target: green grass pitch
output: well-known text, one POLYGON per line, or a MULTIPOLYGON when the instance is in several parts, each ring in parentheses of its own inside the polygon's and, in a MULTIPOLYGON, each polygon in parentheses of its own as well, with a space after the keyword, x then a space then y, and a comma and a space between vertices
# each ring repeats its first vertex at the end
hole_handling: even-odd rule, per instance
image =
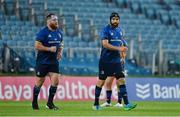
POLYGON ((92 110, 92 106, 93 102, 89 101, 56 101, 55 104, 62 109, 55 111, 51 110, 47 110, 45 107, 46 102, 45 101, 41 101, 39 102, 40 110, 35 110, 37 111, 32 110, 30 101, 24 101, 18 102, 20 101, 15 102, 11 101, 0 101, 0 116, 180 116, 180 102, 133 102, 138 104, 136 108, 132 110, 128 111, 124 111, 122 108, 108 107, 104 108, 103 110, 97 111, 92 110))

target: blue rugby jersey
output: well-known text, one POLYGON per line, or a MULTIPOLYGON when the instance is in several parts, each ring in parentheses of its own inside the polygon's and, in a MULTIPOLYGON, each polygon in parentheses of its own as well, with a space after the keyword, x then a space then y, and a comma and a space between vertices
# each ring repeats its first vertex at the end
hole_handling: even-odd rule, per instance
MULTIPOLYGON (((127 44, 125 40, 123 38, 123 32, 121 28, 122 27, 118 27, 114 28, 109 25, 105 26, 103 30, 102 30, 100 34, 101 40, 105 40, 107 39, 110 44, 114 46, 127 46, 127 44)), ((102 46, 100 58, 100 61, 107 63, 120 63, 120 53, 119 51, 111 50, 107 49, 102 46)))
POLYGON ((42 45, 49 47, 54 46, 58 47, 57 48, 57 51, 55 53, 46 51, 38 51, 36 61, 37 64, 58 64, 57 56, 58 48, 60 48, 63 42, 63 37, 62 33, 60 29, 57 29, 54 31, 49 30, 47 26, 45 27, 38 32, 36 36, 36 41, 38 41, 42 43, 42 45))

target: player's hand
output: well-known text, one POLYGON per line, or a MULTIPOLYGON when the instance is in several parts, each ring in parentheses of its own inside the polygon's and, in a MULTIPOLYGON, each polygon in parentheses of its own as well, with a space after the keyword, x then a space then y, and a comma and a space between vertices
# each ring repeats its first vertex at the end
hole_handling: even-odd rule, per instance
POLYGON ((58 51, 57 56, 57 60, 60 60, 62 57, 63 50, 63 46, 59 48, 58 51))
POLYGON ((120 52, 120 57, 124 59, 126 56, 126 52, 120 52))
POLYGON ((60 52, 58 52, 57 56, 57 60, 60 60, 62 57, 62 53, 60 52))
POLYGON ((128 48, 124 46, 120 46, 119 49, 120 52, 125 52, 129 49, 128 48))
POLYGON ((121 60, 121 64, 125 64, 125 59, 122 58, 121 60))
POLYGON ((49 49, 50 52, 54 52, 55 53, 57 49, 56 46, 51 46, 49 49))

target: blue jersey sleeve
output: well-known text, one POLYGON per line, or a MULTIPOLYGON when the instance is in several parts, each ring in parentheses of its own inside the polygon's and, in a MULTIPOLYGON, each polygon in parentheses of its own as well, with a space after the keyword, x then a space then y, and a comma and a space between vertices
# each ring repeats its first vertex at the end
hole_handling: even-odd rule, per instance
POLYGON ((123 45, 127 47, 128 45, 126 40, 125 39, 121 40, 123 41, 123 45))
POLYGON ((63 34, 61 30, 61 42, 63 42, 63 34))
POLYGON ((63 48, 64 46, 63 37, 63 33, 60 29, 59 32, 61 38, 60 42, 61 42, 59 46, 63 48))
POLYGON ((105 28, 101 31, 100 36, 101 40, 105 40, 108 39, 108 33, 107 28, 105 28))
POLYGON ((41 30, 40 32, 36 34, 36 41, 42 42, 45 38, 45 35, 43 31, 41 30))

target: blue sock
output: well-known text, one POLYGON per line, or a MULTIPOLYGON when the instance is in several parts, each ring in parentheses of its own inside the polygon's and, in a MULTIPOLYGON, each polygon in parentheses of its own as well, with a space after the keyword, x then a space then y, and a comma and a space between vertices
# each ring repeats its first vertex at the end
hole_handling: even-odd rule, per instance
POLYGON ((109 103, 111 103, 111 100, 112 90, 108 90, 106 91, 107 101, 109 103))
POLYGON ((57 89, 57 86, 53 86, 51 85, 49 90, 49 94, 48 103, 49 104, 53 103, 53 99, 57 89))
POLYGON ((120 103, 121 105, 122 101, 122 97, 119 91, 118 92, 118 103, 120 103))
POLYGON ((125 83, 124 85, 120 85, 119 88, 120 92, 120 96, 123 98, 124 102, 126 105, 129 104, 127 94, 125 83))
POLYGON ((37 103, 37 99, 40 91, 40 87, 38 87, 35 85, 33 89, 33 102, 37 103))
POLYGON ((94 105, 99 105, 99 98, 102 88, 97 86, 95 88, 95 100, 94 105))

